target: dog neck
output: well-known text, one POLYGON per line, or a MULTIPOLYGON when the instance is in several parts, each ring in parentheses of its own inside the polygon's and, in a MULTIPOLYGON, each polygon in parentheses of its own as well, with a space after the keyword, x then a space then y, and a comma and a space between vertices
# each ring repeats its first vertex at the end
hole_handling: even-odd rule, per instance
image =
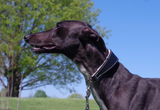
POLYGON ((101 65, 102 65, 109 53, 108 49, 107 48, 104 50, 102 50, 97 47, 92 43, 88 43, 88 44, 85 45, 87 46, 80 45, 77 50, 78 51, 74 51, 74 49, 71 49, 67 51, 71 51, 67 53, 72 53, 72 58, 71 55, 65 55, 67 56, 71 59, 76 63, 82 73, 84 74, 85 78, 87 77, 85 76, 90 76, 94 74, 101 65))
MULTIPOLYGON (((109 53, 108 49, 106 48, 105 50, 101 50, 101 49, 92 44, 87 44, 85 48, 82 46, 79 47, 79 52, 78 50, 77 54, 73 60, 77 65, 84 76, 86 81, 86 84, 88 84, 88 82, 91 77, 103 63, 108 55, 109 53)), ((100 107, 101 110, 107 110, 107 109, 104 103, 99 96, 97 92, 96 87, 92 84, 91 83, 91 88, 92 94, 96 101, 100 107)))
MULTIPOLYGON (((103 50, 95 45, 93 44, 95 43, 88 43, 84 46, 85 45, 81 45, 77 47, 76 48, 75 50, 74 48, 66 51, 65 55, 70 58, 73 62, 75 62, 81 72, 84 76, 86 81, 86 84, 88 84, 88 81, 91 77, 103 63, 107 57, 109 53, 108 49, 107 48, 103 49, 103 50)), ((107 110, 105 105, 101 99, 100 98, 97 92, 96 87, 92 84, 91 83, 91 88, 92 94, 99 106, 100 106, 101 110, 107 110)))

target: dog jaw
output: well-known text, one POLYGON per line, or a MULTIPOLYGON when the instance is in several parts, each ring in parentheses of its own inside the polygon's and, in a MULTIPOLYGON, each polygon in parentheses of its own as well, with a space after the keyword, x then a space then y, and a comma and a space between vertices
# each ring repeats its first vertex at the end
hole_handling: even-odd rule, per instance
POLYGON ((39 46, 31 45, 32 47, 31 46, 31 51, 35 52, 33 53, 38 53, 46 51, 52 51, 57 47, 54 45, 49 45, 39 46))
MULTIPOLYGON (((79 69, 84 76, 87 83, 91 76, 96 70, 103 62, 106 57, 107 54, 106 47, 104 47, 104 42, 102 38, 98 35, 98 33, 93 30, 90 26, 83 22, 72 21, 74 23, 67 21, 59 23, 62 24, 56 28, 49 31, 46 31, 51 34, 46 34, 46 32, 36 33, 32 35, 25 39, 26 42, 31 45, 35 45, 37 46, 33 46, 31 50, 36 53, 60 53, 65 55, 69 58, 74 62, 76 63, 79 68, 79 69), (55 47, 54 45, 49 47, 44 45, 48 45, 49 44, 55 44, 55 47), (48 37, 44 37, 44 35, 46 36, 48 37), (72 30, 69 32, 67 31, 72 30), (68 24, 72 23, 71 24, 71 25, 68 24), (85 29, 85 31, 82 30, 85 29)), ((93 95, 93 96, 98 104, 100 106, 101 110, 107 110, 107 109, 104 103, 99 96, 93 84, 92 83, 90 87, 93 95)))

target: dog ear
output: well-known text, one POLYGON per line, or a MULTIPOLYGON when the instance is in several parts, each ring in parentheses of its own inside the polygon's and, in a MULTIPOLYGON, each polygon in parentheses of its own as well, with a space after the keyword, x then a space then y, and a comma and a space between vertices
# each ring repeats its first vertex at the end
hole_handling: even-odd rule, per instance
POLYGON ((99 46, 100 48, 106 50, 105 44, 102 38, 99 34, 97 34, 99 33, 94 30, 90 28, 86 28, 82 30, 82 34, 78 37, 83 40, 87 40, 91 39, 95 41, 99 46))

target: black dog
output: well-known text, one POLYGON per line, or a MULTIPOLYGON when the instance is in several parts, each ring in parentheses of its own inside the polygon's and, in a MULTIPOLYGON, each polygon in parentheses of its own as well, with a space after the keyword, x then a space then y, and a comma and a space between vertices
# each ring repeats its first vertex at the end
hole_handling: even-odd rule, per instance
POLYGON ((36 53, 60 53, 65 55, 69 58, 74 62, 75 62, 84 76, 88 85, 90 85, 91 90, 93 95, 101 110, 156 110, 160 110, 160 79, 156 79, 142 78, 136 75, 131 74, 118 60, 116 56, 112 52, 112 51, 107 49, 103 40, 96 31, 92 29, 90 25, 84 22, 78 21, 64 21, 57 23, 57 25, 50 30, 38 33, 27 35, 24 38, 26 42, 32 46, 31 50, 36 53))

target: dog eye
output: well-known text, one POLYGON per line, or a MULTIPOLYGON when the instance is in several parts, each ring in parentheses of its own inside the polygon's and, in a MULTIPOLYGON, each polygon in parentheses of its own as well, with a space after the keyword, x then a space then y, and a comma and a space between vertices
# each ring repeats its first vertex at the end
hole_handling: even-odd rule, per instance
POLYGON ((58 22, 56 26, 58 29, 60 26, 60 24, 58 22))

